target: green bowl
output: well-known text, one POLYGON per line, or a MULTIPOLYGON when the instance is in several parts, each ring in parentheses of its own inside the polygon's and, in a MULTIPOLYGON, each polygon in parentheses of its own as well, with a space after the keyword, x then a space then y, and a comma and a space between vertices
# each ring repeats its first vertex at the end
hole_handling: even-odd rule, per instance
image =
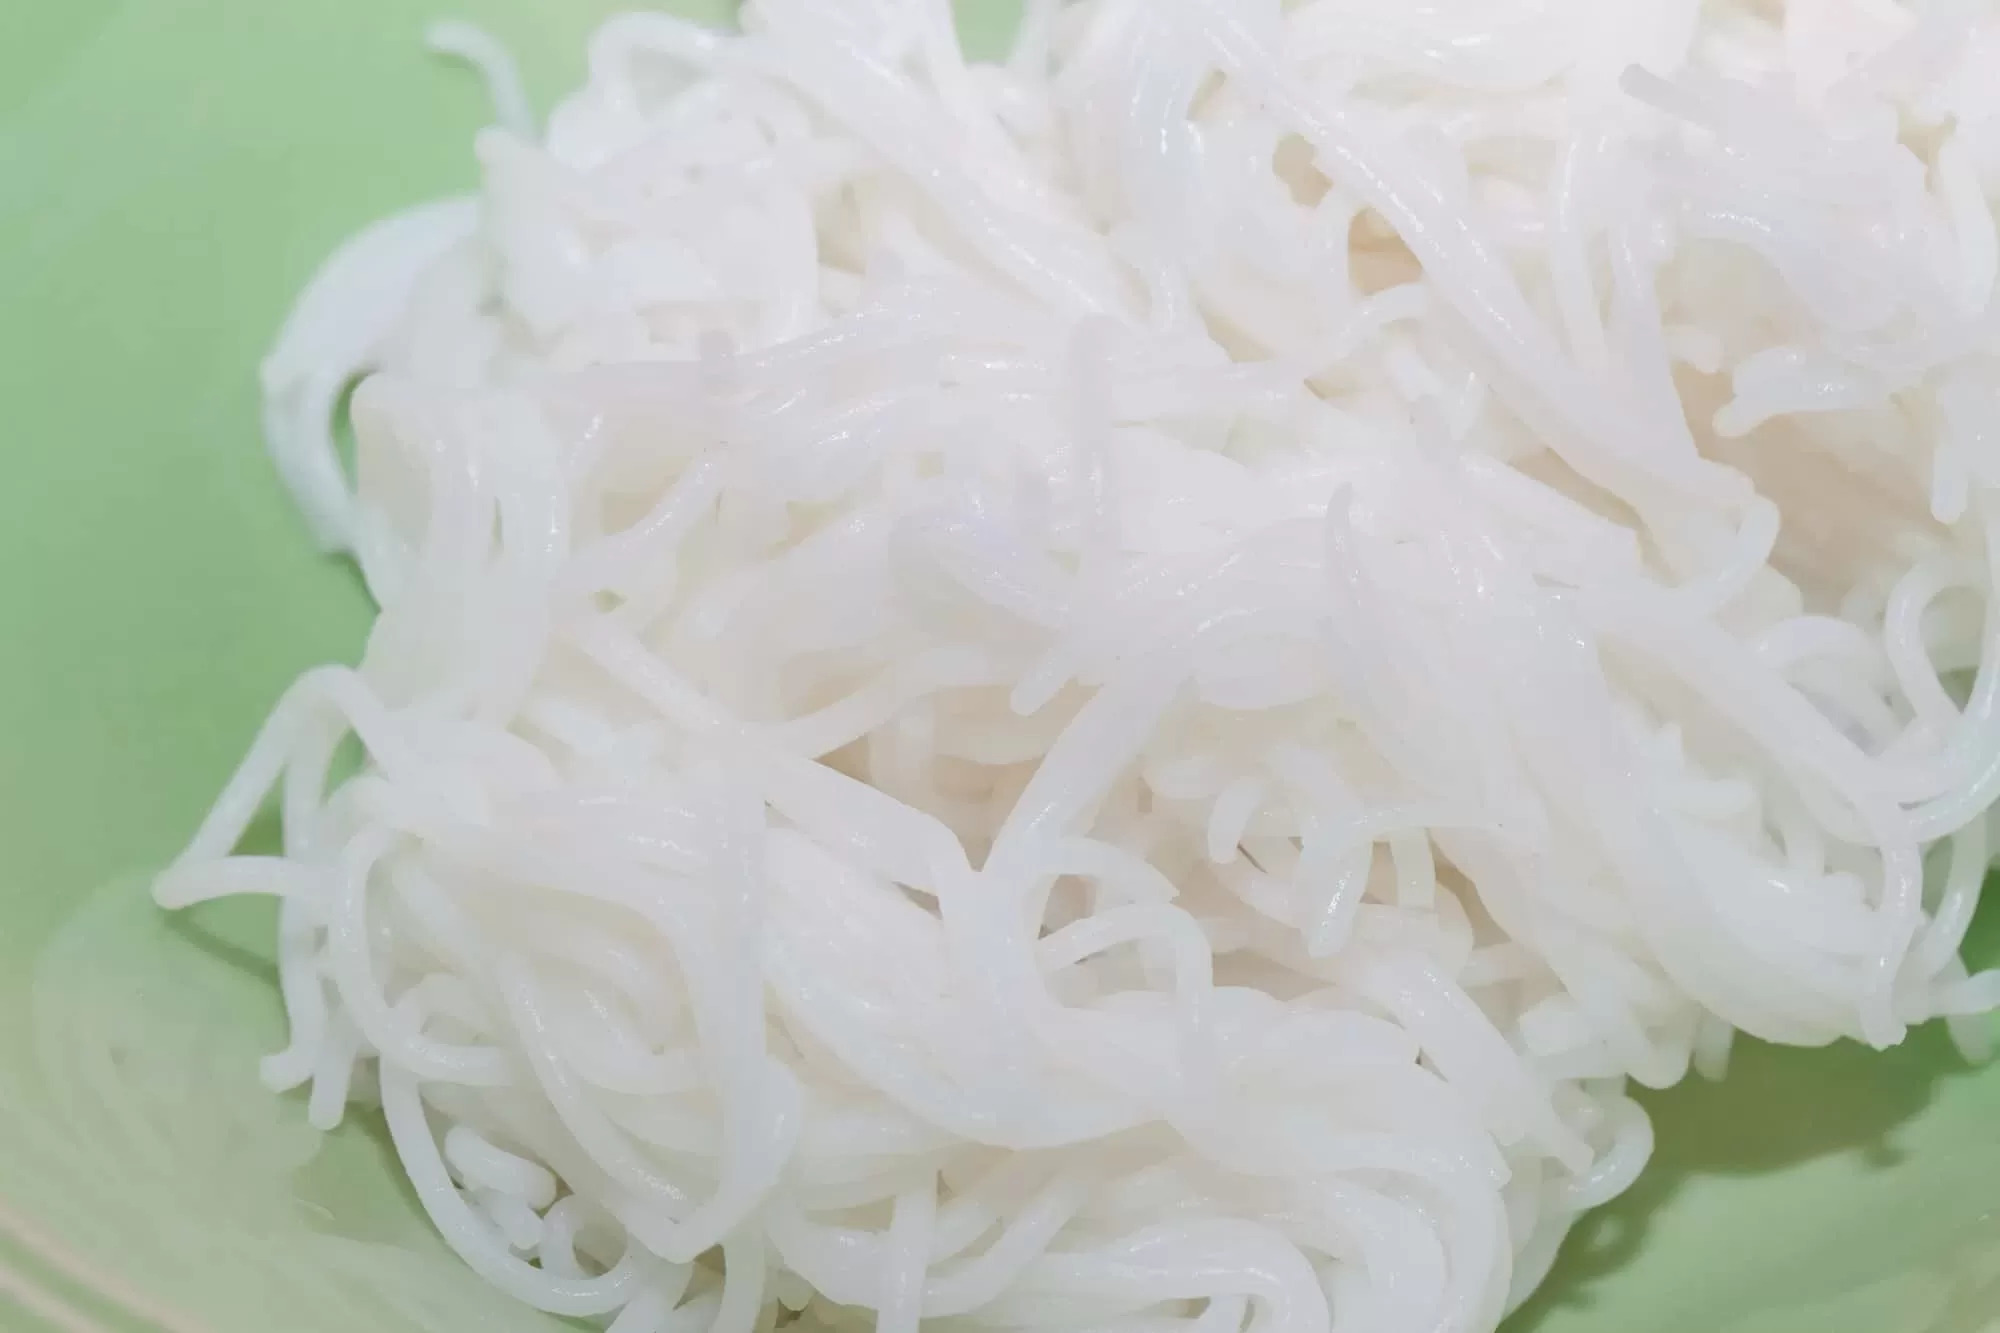
MULTIPOLYGON (((0 410, 7 436, 0 525, 0 1328, 336 1333, 558 1328, 488 1291, 433 1238, 375 1123, 357 1117, 327 1139, 305 1127, 301 1100, 268 1096, 255 1079, 256 1058, 281 1043, 268 910, 231 902, 169 921, 150 908, 142 884, 192 829, 273 700, 302 667, 357 656, 369 610, 351 569, 315 556, 263 458, 252 371, 293 293, 337 239, 385 211, 473 183, 469 139, 486 110, 476 81, 426 58, 418 40, 432 0, 7 0, 0 24, 0 410)), ((1627 1198, 1582 1223, 1548 1287, 1510 1324, 1510 1333, 1973 1333, 2000 1328, 2000 1070, 1967 1071, 1928 1030, 1897 1052, 1741 1050, 1730 1080, 1650 1097, 1660 1127, 1658 1159, 1627 1198)), ((614 7, 608 0, 475 0, 460 9, 515 45, 542 99, 579 77, 583 34, 614 7)), ((1975 961, 1992 961, 2000 913, 1975 931, 1975 961)))

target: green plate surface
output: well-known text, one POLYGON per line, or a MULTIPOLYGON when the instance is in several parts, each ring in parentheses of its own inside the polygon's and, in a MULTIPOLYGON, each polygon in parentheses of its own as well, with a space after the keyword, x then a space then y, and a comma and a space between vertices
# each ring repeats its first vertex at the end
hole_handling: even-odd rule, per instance
MULTIPOLYGON (((301 667, 358 653, 368 608, 350 571, 314 556, 263 460, 252 370, 294 291, 337 239, 382 212, 472 184, 469 136, 486 115, 478 83, 421 52, 430 0, 0 0, 0 787, 0 1329, 344 1333, 556 1327, 489 1294, 432 1239, 371 1124, 355 1121, 325 1141, 304 1127, 302 1104, 262 1093, 254 1063, 279 1035, 263 910, 233 907, 167 923, 146 904, 141 885, 193 826, 272 701, 301 667)), ((2000 1330, 2000 1070, 1968 1071, 1928 1032, 1897 1053, 1741 1051, 1731 1080, 1656 1096, 1659 1160, 1629 1197, 1582 1226, 1550 1286, 1510 1327, 1520 1333, 1983 1333, 2000 1330)), ((578 75, 583 34, 614 7, 605 0, 477 0, 457 7, 515 45, 543 102, 578 75)), ((1973 947, 1991 961, 1996 923, 1990 913, 1973 947)))

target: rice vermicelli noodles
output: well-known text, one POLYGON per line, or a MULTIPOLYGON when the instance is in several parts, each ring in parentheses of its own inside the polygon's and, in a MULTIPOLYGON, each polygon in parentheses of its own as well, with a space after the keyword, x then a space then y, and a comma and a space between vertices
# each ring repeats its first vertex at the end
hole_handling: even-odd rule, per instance
POLYGON ((377 223, 327 261, 263 367, 271 451, 319 540, 356 558, 381 609, 360 666, 315 669, 288 693, 157 897, 171 907, 236 893, 274 894, 288 1043, 261 1071, 322 1129, 377 1103, 422 1206, 467 1265, 521 1302, 627 1333, 813 1325, 1178 1333, 1488 1331, 1543 1277, 1572 1221, 1632 1183, 1653 1142, 1630 1088, 1722 1073, 1732 1038, 1885 1045, 1938 1018, 1977 1056, 2000 982, 1961 963, 2000 788, 2000 233, 2000 18, 1989 5, 1851 0, 1030 0, 1007 52, 969 61, 942 0, 751 0, 737 33, 633 14, 598 30, 585 85, 539 127, 501 49, 462 24, 435 38, 491 72, 503 122, 477 139, 484 188, 377 223), (235 855, 249 820, 275 790, 284 855, 235 855), (351 466, 335 440, 341 396, 355 383, 351 466))

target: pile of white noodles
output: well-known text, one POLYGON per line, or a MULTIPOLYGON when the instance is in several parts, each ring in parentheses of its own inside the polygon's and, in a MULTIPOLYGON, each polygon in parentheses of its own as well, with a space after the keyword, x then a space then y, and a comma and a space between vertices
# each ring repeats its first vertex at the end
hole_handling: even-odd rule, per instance
POLYGON ((520 1301, 631 1333, 817 1326, 1120 1333, 1488 1331, 1542 1277, 1566 1228, 1642 1170, 1652 1130, 1626 1089, 1722 1069, 1732 1036, 1886 1044, 1940 1014, 1974 1047, 2000 984, 1960 963, 2000 786, 1999 16, 1992 4, 1821 0, 1035 0, 1003 61, 968 63, 943 0, 753 0, 738 36, 635 15, 596 34, 587 84, 538 131, 491 41, 457 26, 438 39, 493 70, 509 123, 479 137, 484 193, 402 214, 356 237, 315 280, 265 370, 271 448, 322 541, 355 554, 382 609, 362 664, 302 678, 157 896, 171 906, 244 891, 277 894, 289 1043, 263 1070, 323 1127, 377 1098, 423 1206, 465 1262, 520 1301), (283 858, 230 855, 271 789, 283 803, 283 858), (342 389, 362 374, 351 477, 331 428, 342 389), (344 737, 368 757, 336 783, 344 737))

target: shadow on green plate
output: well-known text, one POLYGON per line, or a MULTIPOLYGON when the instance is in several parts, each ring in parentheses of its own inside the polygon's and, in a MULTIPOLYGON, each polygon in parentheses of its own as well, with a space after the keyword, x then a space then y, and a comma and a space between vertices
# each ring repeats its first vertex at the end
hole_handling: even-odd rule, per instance
MULTIPOLYGON (((1945 1084, 1979 1075, 1956 1051, 1941 1024, 1929 1024, 1889 1051, 1877 1051, 1847 1040, 1819 1049, 1788 1048, 1739 1037, 1725 1078, 1715 1083, 1693 1077, 1668 1090, 1638 1092, 1657 1126, 1656 1152, 1627 1194, 1578 1221, 1545 1284, 1506 1324, 1506 1333, 1543 1333, 1562 1317, 1592 1313, 1599 1285, 1626 1270, 1641 1253, 1656 1219, 1676 1200, 1705 1181, 1773 1176, 1812 1160, 1844 1155, 1859 1161, 1862 1170, 1886 1170, 1902 1165, 1909 1150, 1896 1133, 1927 1110, 1945 1084)), ((1995 1271, 1911 1330, 1976 1333, 2000 1326, 2000 1271, 1995 1271)), ((1973 924, 1962 953, 1974 971, 2000 963, 2000 889, 1989 880, 1985 905, 1973 924)), ((1993 1228, 1980 1253, 2000 1253, 2000 1212, 1993 1228)), ((1828 1329, 1868 1328, 1862 1324, 1838 1323, 1828 1329)))

